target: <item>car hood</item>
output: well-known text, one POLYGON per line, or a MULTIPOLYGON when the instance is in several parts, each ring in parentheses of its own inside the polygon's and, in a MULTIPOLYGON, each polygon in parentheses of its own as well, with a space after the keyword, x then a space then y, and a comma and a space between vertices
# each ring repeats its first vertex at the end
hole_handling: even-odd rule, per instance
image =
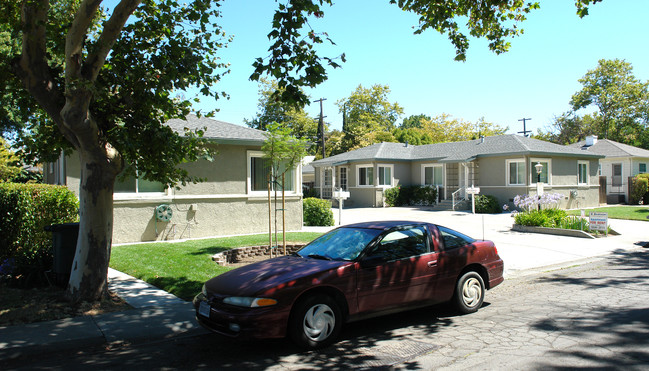
POLYGON ((299 281, 311 279, 318 281, 320 276, 327 272, 354 263, 347 261, 331 261, 290 256, 284 256, 250 264, 222 274, 207 281, 205 285, 210 294, 222 295, 255 296, 269 290, 293 286, 299 281))

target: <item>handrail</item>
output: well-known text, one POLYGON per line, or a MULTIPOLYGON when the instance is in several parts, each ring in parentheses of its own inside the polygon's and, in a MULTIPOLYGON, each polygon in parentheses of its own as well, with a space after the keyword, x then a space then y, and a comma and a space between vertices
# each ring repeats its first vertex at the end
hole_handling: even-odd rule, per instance
POLYGON ((456 203, 455 198, 456 200, 456 193, 457 195, 460 191, 464 190, 464 187, 458 189, 452 193, 452 210, 455 211, 455 207, 457 203, 458 205, 460 201, 461 203, 461 200, 456 203))

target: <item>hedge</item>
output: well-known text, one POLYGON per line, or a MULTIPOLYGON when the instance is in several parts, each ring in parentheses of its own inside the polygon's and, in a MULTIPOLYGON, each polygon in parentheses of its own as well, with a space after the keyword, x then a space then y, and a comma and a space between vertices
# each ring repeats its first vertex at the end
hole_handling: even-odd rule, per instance
POLYGON ((43 230, 46 225, 74 222, 78 220, 78 201, 75 195, 64 186, 59 186, 35 184, 0 183, 0 277, 12 277, 21 281, 31 281, 43 279, 42 273, 52 267, 52 234, 43 230))
POLYGON ((490 214, 497 213, 501 213, 501 209, 498 201, 496 197, 489 195, 475 195, 475 213, 486 213, 490 214))
POLYGON ((399 186, 395 187, 389 188, 384 191, 385 201, 387 205, 392 207, 396 206, 421 205, 433 205, 437 198, 437 189, 429 186, 399 186))
POLYGON ((334 217, 331 208, 332 206, 330 201, 316 198, 305 198, 303 201, 303 212, 304 224, 307 226, 334 226, 334 217))

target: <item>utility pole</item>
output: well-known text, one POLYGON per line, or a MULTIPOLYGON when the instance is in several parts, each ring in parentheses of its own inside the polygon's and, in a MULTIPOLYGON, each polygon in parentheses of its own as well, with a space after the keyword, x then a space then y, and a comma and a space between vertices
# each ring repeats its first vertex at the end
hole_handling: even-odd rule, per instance
POLYGON ((323 111, 323 101, 327 99, 325 98, 321 98, 312 102, 316 103, 314 102, 319 102, 320 104, 319 126, 318 129, 318 137, 319 145, 321 149, 322 158, 326 158, 325 151, 325 141, 324 124, 324 120, 323 111))
POLYGON ((526 130, 526 121, 529 120, 531 121, 531 118, 525 118, 517 120, 523 122, 523 131, 519 131, 518 133, 522 133, 523 135, 523 136, 527 137, 528 136, 527 133, 531 133, 531 130, 526 130))

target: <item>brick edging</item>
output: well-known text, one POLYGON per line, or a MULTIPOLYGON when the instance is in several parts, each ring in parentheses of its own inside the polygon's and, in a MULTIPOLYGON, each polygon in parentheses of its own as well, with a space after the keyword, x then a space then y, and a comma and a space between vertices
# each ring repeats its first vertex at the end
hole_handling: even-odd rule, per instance
MULTIPOLYGON (((221 265, 226 265, 239 262, 247 258, 257 256, 266 256, 270 257, 271 248, 267 245, 262 245, 260 246, 252 246, 236 248, 231 249, 212 255, 212 260, 221 265)), ((300 249, 306 245, 306 243, 292 243, 286 245, 286 251, 288 255, 300 249)), ((277 246, 278 252, 283 253, 283 246, 277 246)))

